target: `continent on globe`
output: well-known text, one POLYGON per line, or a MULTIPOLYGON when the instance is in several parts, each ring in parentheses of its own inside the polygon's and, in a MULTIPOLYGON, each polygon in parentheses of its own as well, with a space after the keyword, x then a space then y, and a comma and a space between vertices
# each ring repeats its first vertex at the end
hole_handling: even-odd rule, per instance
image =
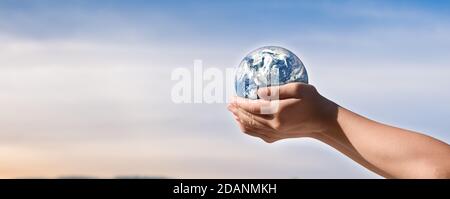
POLYGON ((308 83, 308 77, 306 69, 300 59, 290 51, 284 48, 275 46, 266 46, 257 49, 249 53, 241 62, 236 71, 235 78, 235 88, 238 96, 251 99, 258 99, 257 92, 258 88, 286 84, 292 82, 299 82, 308 83))

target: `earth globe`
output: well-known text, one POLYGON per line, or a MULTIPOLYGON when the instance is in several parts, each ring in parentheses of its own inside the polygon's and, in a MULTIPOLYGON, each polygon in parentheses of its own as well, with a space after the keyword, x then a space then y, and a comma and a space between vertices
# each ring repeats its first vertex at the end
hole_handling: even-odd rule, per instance
POLYGON ((301 60, 293 53, 285 48, 274 46, 267 46, 256 49, 243 58, 236 71, 235 76, 235 89, 238 96, 251 99, 258 99, 257 88, 281 85, 293 82, 297 82, 308 83, 308 77, 306 69, 301 60))

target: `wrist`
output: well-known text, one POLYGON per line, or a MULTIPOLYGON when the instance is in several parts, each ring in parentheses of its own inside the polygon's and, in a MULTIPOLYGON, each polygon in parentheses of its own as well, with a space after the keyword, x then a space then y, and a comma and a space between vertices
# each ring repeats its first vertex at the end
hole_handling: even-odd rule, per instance
POLYGON ((332 101, 322 96, 321 97, 323 102, 322 103, 321 108, 322 106, 321 112, 323 123, 324 128, 322 132, 319 133, 325 133, 325 135, 328 131, 333 130, 338 127, 338 114, 339 110, 341 107, 332 101))
POLYGON ((340 129, 340 126, 338 122, 338 116, 339 112, 342 107, 341 107, 332 101, 322 96, 320 96, 319 111, 319 116, 320 126, 319 130, 313 133, 311 137, 315 138, 320 140, 325 137, 328 137, 339 129, 340 129))

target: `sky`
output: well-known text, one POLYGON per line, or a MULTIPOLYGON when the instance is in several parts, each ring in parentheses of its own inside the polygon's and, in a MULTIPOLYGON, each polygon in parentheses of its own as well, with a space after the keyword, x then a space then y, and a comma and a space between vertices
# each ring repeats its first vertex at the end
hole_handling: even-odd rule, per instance
POLYGON ((66 1, 46 0, 37 1, 17 0, 0 0, 0 178, 12 178, 78 176, 109 178, 117 176, 155 176, 175 178, 380 178, 324 144, 311 139, 292 139, 269 144, 241 133, 226 109, 226 104, 174 104, 171 99, 171 89, 176 82, 171 79, 171 73, 178 67, 193 68, 194 59, 202 59, 204 68, 213 67, 223 69, 235 67, 248 52, 265 45, 283 46, 298 55, 307 68, 310 82, 326 97, 351 110, 377 121, 424 133, 450 143, 450 58, 450 3, 446 1, 225 1, 221 2, 199 1, 142 1, 70 0, 66 1))

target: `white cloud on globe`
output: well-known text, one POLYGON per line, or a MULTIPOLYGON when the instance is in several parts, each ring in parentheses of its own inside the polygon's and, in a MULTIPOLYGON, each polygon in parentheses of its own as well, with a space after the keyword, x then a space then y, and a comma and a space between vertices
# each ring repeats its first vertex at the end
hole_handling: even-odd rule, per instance
POLYGON ((275 46, 266 46, 257 49, 249 53, 241 62, 236 71, 235 80, 235 88, 238 96, 251 99, 258 99, 257 90, 258 88, 285 84, 293 82, 299 82, 308 83, 308 77, 306 69, 301 60, 294 54, 290 51, 284 48, 275 46))

